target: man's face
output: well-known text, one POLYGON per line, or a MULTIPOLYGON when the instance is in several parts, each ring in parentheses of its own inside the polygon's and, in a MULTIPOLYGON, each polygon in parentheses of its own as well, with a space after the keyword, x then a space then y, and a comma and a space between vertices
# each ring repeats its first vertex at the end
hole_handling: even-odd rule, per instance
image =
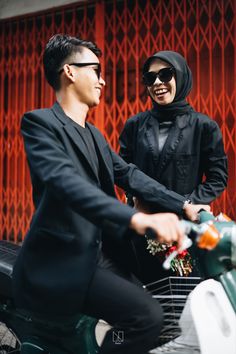
MULTIPOLYGON (((160 81, 158 77, 156 79, 152 86, 148 86, 148 90, 151 97, 155 102, 161 105, 171 104, 170 103, 174 100, 176 92, 176 82, 174 77, 174 75, 170 81, 165 83, 160 81)), ((154 72, 158 73, 161 69, 170 67, 171 66, 167 63, 159 59, 156 59, 151 62, 148 72, 154 72)))
POLYGON ((76 97, 80 102, 85 104, 90 108, 98 105, 100 101, 101 91, 105 84, 105 82, 99 73, 98 67, 95 63, 100 64, 98 58, 92 51, 87 48, 83 48, 82 53, 78 53, 73 56, 73 60, 70 60, 70 62, 81 64, 86 63, 89 65, 79 67, 75 65, 70 65, 70 70, 72 70, 74 79, 71 88, 76 97), (94 63, 90 65, 89 63, 94 63))

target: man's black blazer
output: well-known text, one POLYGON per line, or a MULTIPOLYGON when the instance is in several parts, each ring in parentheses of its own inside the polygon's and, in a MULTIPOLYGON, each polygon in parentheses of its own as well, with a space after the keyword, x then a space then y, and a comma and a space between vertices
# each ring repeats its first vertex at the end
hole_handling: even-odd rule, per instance
POLYGON ((79 311, 84 301, 88 285, 96 265, 98 253, 100 248, 101 232, 104 228, 116 230, 115 235, 117 239, 123 239, 131 218, 135 210, 117 200, 115 195, 114 184, 138 196, 142 195, 147 201, 158 203, 163 207, 179 214, 182 209, 184 198, 175 193, 170 191, 138 170, 135 165, 125 163, 118 155, 113 152, 100 132, 89 123, 88 126, 94 139, 102 174, 102 181, 100 180, 89 161, 84 143, 75 127, 75 123, 64 113, 59 104, 55 103, 51 109, 41 109, 26 113, 23 118, 21 128, 32 181, 35 210, 29 230, 14 268, 13 277, 13 292, 17 307, 23 308, 36 312, 51 314, 72 314, 79 311))

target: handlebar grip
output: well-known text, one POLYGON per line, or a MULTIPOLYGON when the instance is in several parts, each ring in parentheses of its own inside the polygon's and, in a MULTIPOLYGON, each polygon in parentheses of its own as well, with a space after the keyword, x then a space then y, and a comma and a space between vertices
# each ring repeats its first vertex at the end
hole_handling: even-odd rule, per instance
POLYGON ((182 247, 178 251, 176 250, 171 253, 166 259, 163 264, 163 268, 167 270, 171 268, 171 262, 178 254, 178 253, 183 251, 192 246, 192 241, 186 236, 185 236, 182 247))
POLYGON ((198 219, 199 223, 201 223, 206 222, 211 220, 215 220, 215 216, 211 213, 204 210, 205 209, 200 209, 198 213, 199 215, 199 221, 198 219))

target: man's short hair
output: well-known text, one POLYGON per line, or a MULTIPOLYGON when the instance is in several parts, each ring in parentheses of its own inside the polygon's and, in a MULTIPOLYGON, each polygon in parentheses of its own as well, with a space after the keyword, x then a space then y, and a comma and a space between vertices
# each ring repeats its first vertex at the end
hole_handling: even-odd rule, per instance
POLYGON ((68 35, 60 34, 56 34, 50 38, 46 46, 44 51, 43 58, 44 70, 46 78, 48 82, 53 88, 56 91, 60 89, 60 76, 59 72, 70 56, 77 53, 82 53, 84 47, 89 49, 99 58, 102 54, 101 50, 97 47, 95 43, 88 41, 83 40, 77 37, 73 37, 68 35))

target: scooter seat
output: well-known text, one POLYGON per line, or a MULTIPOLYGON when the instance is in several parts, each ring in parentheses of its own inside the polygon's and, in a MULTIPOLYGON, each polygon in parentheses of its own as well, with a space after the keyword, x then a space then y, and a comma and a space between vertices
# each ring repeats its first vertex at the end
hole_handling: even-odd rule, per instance
POLYGON ((7 241, 0 241, 0 285, 1 283, 0 290, 0 296, 8 297, 12 297, 11 282, 12 276, 13 266, 16 260, 16 258, 20 248, 20 246, 7 241))

